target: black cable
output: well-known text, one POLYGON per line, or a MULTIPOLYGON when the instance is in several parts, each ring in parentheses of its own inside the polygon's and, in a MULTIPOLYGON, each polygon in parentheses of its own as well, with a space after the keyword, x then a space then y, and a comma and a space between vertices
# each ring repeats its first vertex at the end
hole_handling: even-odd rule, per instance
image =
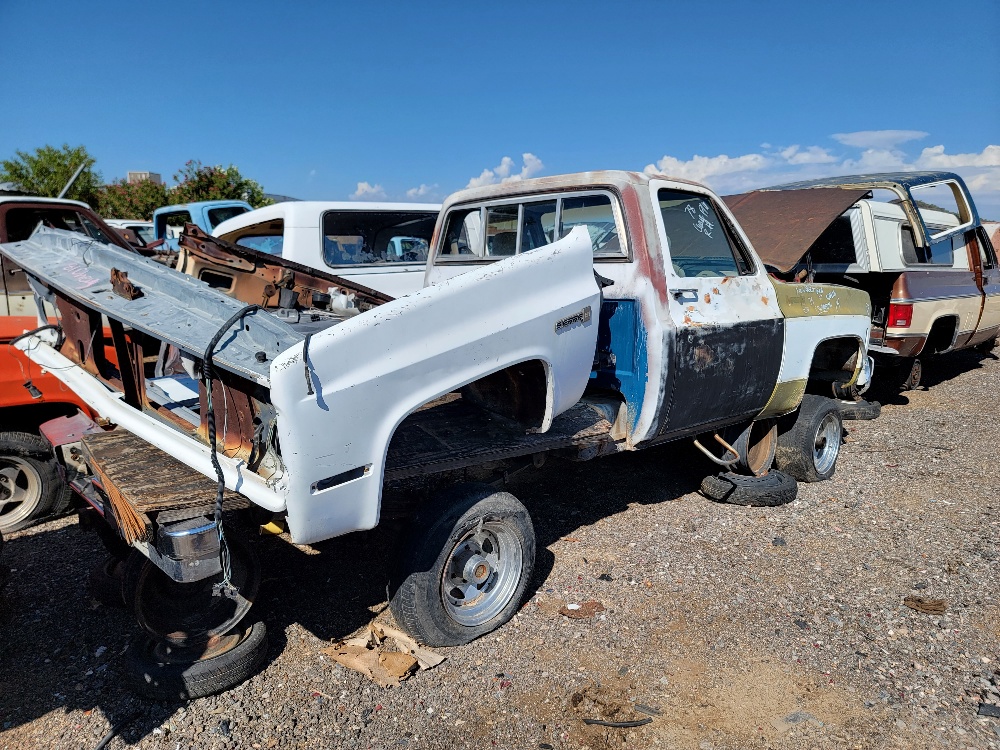
POLYGON ((55 347, 58 350, 62 345, 65 340, 65 336, 62 327, 57 324, 47 324, 19 335, 10 340, 7 344, 12 346, 17 342, 21 340, 35 335, 44 330, 53 330, 57 331, 58 335, 57 343, 55 347))
POLYGON ((217 489, 214 516, 220 540, 220 554, 224 577, 223 586, 230 586, 230 575, 229 554, 223 531, 222 518, 225 481, 223 470, 217 456, 216 438, 217 432, 212 394, 213 369, 212 362, 215 348, 226 332, 246 315, 253 313, 260 309, 260 305, 252 304, 242 308, 225 322, 209 341, 203 357, 203 375, 206 388, 206 417, 211 461, 217 477, 217 489))
POLYGON ((314 391, 313 387, 308 358, 309 347, 312 334, 311 332, 306 334, 304 342, 303 353, 304 370, 308 396, 309 395, 314 395, 314 391))

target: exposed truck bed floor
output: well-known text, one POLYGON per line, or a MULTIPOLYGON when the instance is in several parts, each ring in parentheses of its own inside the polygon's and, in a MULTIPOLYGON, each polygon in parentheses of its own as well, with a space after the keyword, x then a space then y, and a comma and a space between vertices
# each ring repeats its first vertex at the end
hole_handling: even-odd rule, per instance
MULTIPOLYGON (((113 431, 86 435, 82 440, 88 463, 92 466, 96 464, 135 510, 141 514, 169 510, 214 506, 217 483, 131 433, 119 427, 113 431)), ((224 497, 224 506, 230 509, 248 507, 248 500, 241 495, 227 490, 224 497)))
POLYGON ((394 436, 388 450, 385 478, 391 480, 457 469, 487 462, 513 458, 561 448, 595 446, 611 442, 613 406, 582 401, 556 418, 548 433, 528 434, 513 428, 509 424, 452 394, 413 414, 404 421, 394 436))

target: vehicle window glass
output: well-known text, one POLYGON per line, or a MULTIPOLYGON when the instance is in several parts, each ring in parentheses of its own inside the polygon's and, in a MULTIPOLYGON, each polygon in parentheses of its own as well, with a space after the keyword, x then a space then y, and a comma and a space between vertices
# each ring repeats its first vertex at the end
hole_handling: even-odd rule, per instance
POLYGON ((907 224, 900 225, 901 245, 902 255, 904 263, 911 264, 926 262, 926 255, 923 248, 918 248, 915 243, 914 233, 911 226, 907 224))
POLYGON ((674 273, 678 276, 735 276, 741 274, 741 268, 726 232, 711 202, 703 196, 665 189, 660 189, 657 194, 668 245, 668 251, 674 273))
POLYGON ((520 252, 526 252, 550 244, 554 241, 556 212, 556 200, 550 200, 532 203, 523 204, 523 218, 521 228, 521 235, 520 252))
POLYGON ((283 235, 246 235, 239 238, 238 244, 245 247, 271 255, 277 256, 281 256, 283 247, 283 235))
POLYGON ((850 216, 844 215, 837 218, 815 241, 808 251, 814 264, 853 264, 858 262, 850 216))
POLYGON ((27 208, 13 208, 7 211, 6 216, 7 237, 9 242, 15 242, 28 239, 40 222, 45 226, 71 231, 90 236, 76 211, 63 208, 27 208))
POLYGON ((441 261, 467 260, 482 256, 481 225, 480 209, 476 208, 452 211, 449 215, 444 239, 438 257, 441 261))
POLYGON ((924 186, 911 187, 911 193, 921 217, 933 236, 968 221, 970 215, 958 184, 950 181, 924 186))
POLYGON ((491 206, 486 209, 486 256, 510 256, 515 254, 516 250, 518 210, 518 205, 505 205, 501 206, 491 206))
POLYGON ((151 242, 156 238, 152 226, 144 224, 145 225, 129 225, 128 229, 131 229, 147 244, 151 242))
POLYGON ((323 239, 323 257, 327 265, 335 266, 364 264, 373 265, 406 262, 421 262, 426 260, 429 243, 437 216, 435 212, 419 211, 328 211, 323 216, 322 223, 323 239))
POLYGON ((623 255, 623 250, 610 197, 605 194, 563 198, 559 238, 567 236, 576 226, 586 226, 591 238, 594 256, 619 257, 623 255))
POLYGON ((99 226, 82 214, 79 217, 88 234, 93 238, 101 242, 109 244, 115 244, 99 226))
POLYGON ((995 250, 987 233, 983 228, 978 229, 976 239, 979 250, 982 267, 985 269, 991 269, 996 267, 997 261, 995 250))
POLYGON ((157 219, 157 226, 164 230, 164 237, 168 239, 175 239, 179 237, 183 230, 184 225, 192 222, 191 214, 186 210, 182 210, 160 215, 157 219))
POLYGON ((207 211, 208 221, 212 229, 224 221, 247 212, 248 208, 241 206, 228 206, 226 207, 212 208, 207 211))

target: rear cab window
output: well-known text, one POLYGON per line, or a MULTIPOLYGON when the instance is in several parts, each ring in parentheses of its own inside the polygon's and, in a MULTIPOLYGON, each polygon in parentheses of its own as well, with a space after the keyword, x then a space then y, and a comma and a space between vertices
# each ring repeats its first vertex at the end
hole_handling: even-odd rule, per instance
POLYGON ((122 247, 122 241, 106 231, 91 218, 82 212, 66 207, 34 207, 13 207, 7 210, 4 217, 8 242, 15 242, 28 239, 38 225, 75 232, 101 242, 122 247))
POLYGON ((431 237, 437 216, 431 212, 409 211, 360 211, 356 212, 333 210, 325 212, 321 221, 322 243, 322 256, 325 264, 331 267, 370 265, 386 265, 408 263, 422 263, 426 261, 431 237))
POLYGON ((590 237, 595 261, 619 261, 629 259, 620 208, 616 197, 604 190, 582 193, 571 193, 548 196, 526 196, 489 202, 479 206, 455 208, 449 212, 444 233, 434 263, 482 262, 532 251, 565 237, 577 226, 585 226, 590 237))
POLYGON ((240 215, 249 211, 245 206, 227 206, 226 207, 210 208, 207 212, 207 220, 212 230, 222 222, 240 215))
POLYGON ((730 233, 709 198, 703 195, 664 188, 657 190, 657 198, 662 219, 667 251, 672 273, 677 277, 716 277, 748 275, 755 273, 754 266, 744 248, 730 233))

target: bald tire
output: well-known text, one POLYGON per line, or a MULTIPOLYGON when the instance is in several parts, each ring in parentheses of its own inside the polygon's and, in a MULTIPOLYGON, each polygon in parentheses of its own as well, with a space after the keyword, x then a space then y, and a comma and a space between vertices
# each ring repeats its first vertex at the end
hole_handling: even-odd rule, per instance
POLYGON ((714 501, 738 505, 757 507, 772 507, 787 504, 797 497, 797 483, 794 478, 782 472, 773 470, 762 476, 749 476, 726 472, 705 477, 700 488, 702 494, 714 501))

